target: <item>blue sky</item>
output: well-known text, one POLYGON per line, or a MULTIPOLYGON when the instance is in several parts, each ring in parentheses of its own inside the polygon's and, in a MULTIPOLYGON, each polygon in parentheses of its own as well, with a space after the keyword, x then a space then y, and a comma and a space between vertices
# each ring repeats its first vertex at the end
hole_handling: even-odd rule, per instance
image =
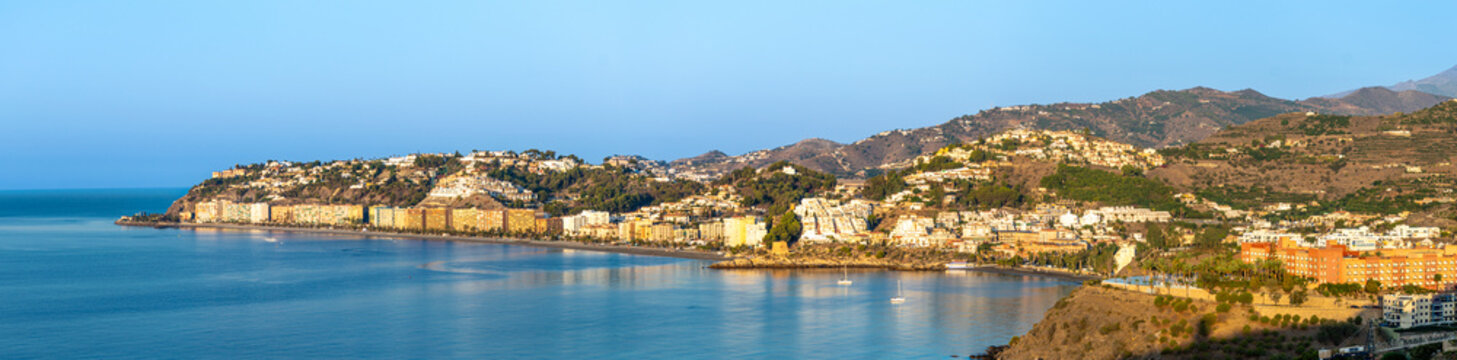
POLYGON ((270 159, 303 160, 387 156, 392 154, 480 149, 550 149, 594 160, 619 152, 670 160, 718 149, 733 154, 782 145, 815 136, 848 143, 883 130, 927 126, 993 106, 1068 101, 1104 101, 1156 90, 1206 86, 1226 90, 1252 88, 1277 97, 1302 98, 1428 76, 1457 65, 1450 15, 1457 12, 1457 3, 1257 2, 1007 2, 702 1, 644 2, 475 1, 387 2, 349 1, 132 2, 6 1, 0 9, 0 189, 187 186, 206 177, 209 171, 270 159))

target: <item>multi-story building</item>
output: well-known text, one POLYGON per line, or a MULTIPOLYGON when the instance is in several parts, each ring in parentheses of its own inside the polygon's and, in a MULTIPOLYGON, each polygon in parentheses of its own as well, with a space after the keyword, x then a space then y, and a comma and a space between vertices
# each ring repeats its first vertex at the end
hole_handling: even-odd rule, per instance
POLYGON ((482 231, 502 231, 505 227, 505 216, 506 212, 503 210, 480 210, 482 231))
POLYGON ((1129 206, 1123 206, 1119 207, 1104 207, 1089 211, 1100 216, 1102 221, 1117 221, 1126 223, 1145 222, 1167 222, 1172 220, 1172 215, 1167 211, 1156 211, 1145 208, 1137 208, 1129 206))
POLYGON ((759 218, 755 216, 741 216, 737 217, 723 218, 724 246, 730 247, 739 246, 756 247, 761 245, 763 237, 767 234, 766 224, 759 218))
POLYGON ((1429 294, 1388 294, 1382 296, 1382 326, 1398 329, 1407 329, 1428 326, 1448 325, 1457 323, 1457 294, 1448 292, 1429 294))
POLYGON ((843 202, 821 198, 804 198, 793 210, 800 219, 803 231, 800 240, 810 242, 833 241, 854 241, 860 239, 868 231, 866 218, 873 212, 873 205, 862 200, 854 200, 847 202, 843 202))
POLYGON ((994 249, 1010 255, 1019 255, 1024 256, 1047 252, 1074 252, 1087 249, 1088 244, 1078 239, 1072 231, 1053 229, 1042 229, 1033 231, 1002 231, 996 232, 996 238, 1001 244, 994 249))
POLYGON ((424 216, 424 226, 425 230, 437 231, 450 230, 450 209, 442 208, 427 208, 423 210, 424 216))
POLYGON ((1318 248, 1301 246, 1290 240, 1284 240, 1274 243, 1241 243, 1240 259, 1246 262, 1256 262, 1268 259, 1280 260, 1287 273, 1299 276, 1312 278, 1318 283, 1363 283, 1369 280, 1375 280, 1386 286, 1414 285, 1429 288, 1437 288, 1457 282, 1457 247, 1417 247, 1402 249, 1383 249, 1379 251, 1354 251, 1344 245, 1332 244, 1318 248))
POLYGON ((599 225, 610 224, 610 213, 601 211, 597 211, 587 210, 575 215, 565 216, 561 217, 562 227, 562 231, 567 234, 576 235, 581 235, 586 227, 594 225, 599 225))
POLYGON ((457 208, 455 209, 450 209, 450 223, 451 230, 461 232, 477 232, 482 230, 480 210, 472 208, 457 208))
POLYGON ((382 206, 375 206, 370 209, 370 226, 378 228, 397 228, 395 214, 399 209, 394 207, 382 206))
POLYGON ((891 239, 896 242, 905 246, 922 247, 933 246, 930 237, 932 231, 935 227, 935 222, 933 218, 914 216, 905 216, 898 219, 890 234, 891 239))
POLYGON ((724 241, 724 223, 721 221, 711 221, 698 224, 698 238, 707 241, 724 241))
POLYGON ((416 208, 405 208, 395 212, 395 224, 397 229, 412 230, 420 230, 424 229, 425 219, 425 214, 424 209, 416 208))
POLYGON ((1238 239, 1238 243, 1273 243, 1285 240, 1299 240, 1304 237, 1298 234, 1276 231, 1260 229, 1256 230, 1247 231, 1240 235, 1238 239))
POLYGON ((213 200, 196 203, 191 216, 195 221, 204 223, 213 222, 246 223, 267 223, 270 219, 270 203, 236 203, 229 200, 213 200))
POLYGON ((540 234, 561 234, 563 231, 563 223, 561 218, 535 218, 534 232, 540 234))
POLYGON ((536 231, 536 211, 532 209, 507 209, 505 212, 505 230, 514 233, 527 233, 536 231))
POLYGON ((215 202, 199 202, 194 205, 194 218, 196 222, 203 223, 216 222, 220 217, 220 213, 219 204, 215 202))

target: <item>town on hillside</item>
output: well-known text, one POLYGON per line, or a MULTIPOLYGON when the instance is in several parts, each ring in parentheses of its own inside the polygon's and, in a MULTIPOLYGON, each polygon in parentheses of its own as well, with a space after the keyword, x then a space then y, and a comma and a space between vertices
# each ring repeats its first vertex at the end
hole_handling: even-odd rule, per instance
POLYGON ((898 262, 935 262, 934 268, 980 266, 1101 278, 1110 287, 1155 294, 1226 300, 1256 295, 1263 303, 1356 316, 1369 304, 1382 304, 1379 325, 1400 330, 1457 324, 1457 246, 1451 246, 1457 222, 1453 191, 1453 152, 1399 151, 1415 141, 1431 149, 1457 149, 1457 102, 1449 101, 1422 111, 1367 117, 1290 113, 1227 128, 1198 143, 1160 149, 1142 148, 1093 136, 1090 132, 1016 129, 932 150, 900 165, 878 168, 866 179, 844 179, 787 161, 713 174, 678 171, 668 164, 635 156, 612 156, 595 165, 573 156, 538 150, 416 154, 381 159, 308 162, 271 161, 219 171, 178 200, 166 214, 138 216, 124 220, 338 228, 382 232, 526 238, 700 251, 737 259, 740 266, 889 266, 898 262))

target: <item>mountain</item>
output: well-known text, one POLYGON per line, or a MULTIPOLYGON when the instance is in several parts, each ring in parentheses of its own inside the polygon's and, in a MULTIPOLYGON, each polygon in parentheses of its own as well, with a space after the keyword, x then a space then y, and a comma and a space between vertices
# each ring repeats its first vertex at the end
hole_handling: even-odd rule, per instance
POLYGON ((1338 98, 1313 98, 1302 101, 1304 102, 1329 109, 1328 112, 1352 115, 1378 115, 1399 112, 1409 112, 1427 108, 1451 98, 1415 90, 1406 90, 1398 92, 1384 87, 1367 87, 1349 92, 1338 98))
POLYGON ((1407 81, 1395 84, 1389 87, 1393 90, 1401 91, 1406 90, 1415 90, 1435 94, 1451 97, 1457 97, 1457 66, 1430 77, 1415 81, 1407 81))
MULTIPOLYGON (((675 172, 715 176, 746 166, 759 167, 778 161, 785 160, 843 177, 869 177, 884 170, 908 166, 911 159, 951 144, 974 140, 1009 129, 1018 128, 1045 130, 1089 130, 1093 135, 1142 147, 1163 147, 1195 142, 1225 127, 1285 113, 1312 112, 1346 114, 1370 114, 1387 113, 1389 109, 1415 110, 1424 106, 1408 106, 1407 103, 1418 104, 1425 100, 1410 94, 1385 95, 1369 91, 1346 98, 1299 102, 1270 97, 1250 89, 1230 92, 1201 87, 1177 91, 1159 90, 1135 97, 1100 103, 1065 103, 1000 107, 956 118, 942 124, 923 128, 891 130, 845 145, 822 139, 810 139, 792 145, 735 156, 706 158, 702 156, 674 161, 672 165, 675 172)), ((1440 100, 1428 98, 1426 107, 1440 100)))
POLYGON ((717 150, 693 157, 674 160, 668 164, 672 169, 679 172, 698 173, 714 178, 731 171, 748 166, 757 168, 780 161, 788 161, 820 171, 830 168, 836 168, 835 164, 827 164, 823 161, 830 159, 821 155, 846 147, 845 145, 829 140, 817 138, 809 138, 793 144, 765 150, 760 150, 736 156, 730 156, 717 150))
MULTIPOLYGON (((1417 91, 1449 97, 1457 97, 1457 65, 1442 72, 1432 76, 1418 80, 1410 80, 1394 84, 1385 87, 1394 91, 1417 91)), ((1345 96, 1359 90, 1353 90, 1325 96, 1328 98, 1336 98, 1345 96)))

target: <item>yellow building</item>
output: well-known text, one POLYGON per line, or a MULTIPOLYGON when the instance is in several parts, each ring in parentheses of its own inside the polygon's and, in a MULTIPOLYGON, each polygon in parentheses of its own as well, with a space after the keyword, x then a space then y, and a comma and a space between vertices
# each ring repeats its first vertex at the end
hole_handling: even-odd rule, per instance
POLYGON ((464 209, 451 209, 451 213, 450 217, 452 230, 462 232, 477 232, 483 230, 481 219, 481 211, 473 208, 466 208, 464 209))
POLYGON ((396 228, 406 230, 420 230, 424 229, 424 213, 423 209, 415 208, 403 208, 402 211, 395 212, 395 220, 396 228))
POLYGON ((534 220, 536 223, 535 232, 541 234, 562 234, 562 218, 538 218, 534 220))
POLYGON ((303 205, 294 205, 291 210, 294 224, 328 225, 351 225, 364 223, 365 217, 365 207, 360 205, 328 205, 307 204, 303 205))
POLYGON ((218 202, 208 201, 210 202, 201 202, 194 204, 195 221, 201 223, 219 222, 221 213, 218 202))
POLYGON ((504 229, 505 225, 505 212, 502 210, 497 209, 497 210, 479 210, 481 220, 480 220, 483 231, 500 231, 504 229))
POLYGON ((536 214, 535 210, 529 209, 507 209, 505 216, 505 224, 506 231, 513 233, 527 233, 536 231, 536 214))
POLYGON ((294 223, 293 212, 293 206, 281 205, 279 206, 273 206, 270 213, 269 221, 273 223, 286 224, 294 223))
POLYGON ((424 230, 441 231, 450 229, 450 210, 443 208, 426 208, 424 211, 424 230))
POLYGON ((755 216, 742 216, 723 219, 723 227, 724 245, 729 247, 742 246, 756 247, 761 245, 763 237, 767 234, 766 225, 762 220, 755 216))

